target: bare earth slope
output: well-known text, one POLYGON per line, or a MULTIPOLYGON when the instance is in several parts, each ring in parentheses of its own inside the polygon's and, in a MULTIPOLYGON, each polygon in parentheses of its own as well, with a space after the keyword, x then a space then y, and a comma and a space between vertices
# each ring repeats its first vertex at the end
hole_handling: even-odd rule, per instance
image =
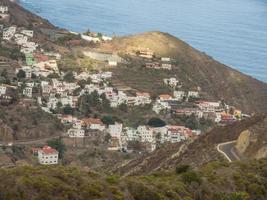
MULTIPOLYGON (((124 37, 115 38, 111 43, 105 43, 100 46, 100 49, 106 50, 108 49, 119 52, 124 52, 135 51, 141 48, 148 48, 153 51, 159 56, 170 57, 176 59, 178 63, 178 66, 172 70, 186 86, 200 86, 203 92, 211 99, 225 99, 228 103, 236 106, 249 113, 256 112, 267 112, 267 105, 262 102, 267 102, 267 84, 266 84, 251 77, 243 74, 216 61, 204 53, 197 50, 177 38, 166 33, 156 32, 147 32, 147 33, 124 37)), ((125 85, 127 85, 127 80, 125 80, 125 85)))

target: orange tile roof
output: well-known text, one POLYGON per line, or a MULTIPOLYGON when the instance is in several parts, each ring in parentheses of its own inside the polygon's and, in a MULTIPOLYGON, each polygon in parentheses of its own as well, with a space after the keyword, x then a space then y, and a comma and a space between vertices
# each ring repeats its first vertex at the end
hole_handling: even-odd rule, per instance
POLYGON ((162 99, 171 99, 173 97, 168 94, 162 94, 158 96, 162 99))
POLYGON ((150 94, 146 92, 138 92, 137 91, 136 96, 141 96, 150 97, 150 94))
POLYGON ((52 154, 57 153, 57 150, 51 147, 46 145, 47 146, 45 146, 40 150, 44 152, 42 153, 48 154, 52 154))
POLYGON ((89 118, 85 119, 82 119, 82 124, 85 125, 89 125, 96 124, 103 125, 103 123, 100 119, 94 118, 89 118))

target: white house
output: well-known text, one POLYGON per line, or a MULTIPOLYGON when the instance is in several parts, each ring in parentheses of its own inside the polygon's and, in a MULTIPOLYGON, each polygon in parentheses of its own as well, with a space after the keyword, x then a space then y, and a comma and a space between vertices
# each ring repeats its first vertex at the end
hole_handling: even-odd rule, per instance
POLYGON ((12 26, 3 30, 3 39, 6 40, 11 40, 15 34, 16 32, 16 27, 14 26, 12 26))
POLYGON ((117 61, 113 60, 108 60, 108 65, 112 67, 117 66, 118 65, 117 61))
POLYGON ((76 78, 74 79, 79 80, 87 80, 89 77, 89 73, 87 72, 82 72, 74 77, 76 78))
POLYGON ((0 13, 2 13, 3 14, 8 12, 8 7, 6 6, 0 6, 0 13))
POLYGON ((174 91, 173 94, 174 98, 179 101, 183 99, 185 96, 185 92, 183 91, 174 91))
POLYGON ((192 97, 195 98, 199 97, 199 92, 197 91, 188 91, 188 98, 192 97))
POLYGON ((89 118, 85 119, 82 119, 82 125, 89 129, 94 130, 104 131, 105 130, 105 126, 101 120, 96 118, 89 118))
POLYGON ((92 42, 97 43, 101 41, 100 39, 96 37, 92 37, 87 35, 83 35, 82 33, 81 37, 82 39, 88 41, 88 42, 92 42))
POLYGON ((73 101, 73 97, 71 96, 68 96, 60 98, 60 103, 61 101, 63 107, 64 106, 70 105, 70 107, 74 107, 73 101))
POLYGON ((171 70, 172 68, 172 64, 166 63, 162 63, 161 66, 162 70, 163 69, 171 70))
POLYGON ((69 137, 74 138, 83 138, 85 134, 85 131, 82 129, 78 129, 73 128, 69 129, 67 133, 69 137))
POLYGON ((22 30, 21 33, 29 37, 33 37, 33 33, 34 34, 33 30, 22 30))
POLYGON ((169 86, 175 88, 179 82, 176 78, 172 77, 173 78, 169 78, 163 79, 164 83, 169 86))
POLYGON ((162 57, 161 60, 163 62, 170 62, 171 60, 171 58, 167 57, 162 57))
POLYGON ((57 107, 57 103, 59 102, 57 98, 53 97, 50 97, 47 103, 47 107, 50 109, 55 109, 57 107))
POLYGON ((26 43, 27 43, 28 39, 28 37, 21 34, 15 34, 14 37, 15 37, 15 41, 18 45, 22 45, 26 43))
POLYGON ((112 137, 120 138, 122 133, 123 127, 124 126, 120 123, 117 123, 117 122, 113 125, 109 125, 108 128, 108 132, 111 136, 112 137))
POLYGON ((125 140, 130 141, 139 141, 141 139, 139 133, 136 131, 138 130, 130 127, 125 127, 124 130, 123 130, 125 134, 127 139, 125 140))
POLYGON ((32 87, 25 87, 23 90, 23 95, 28 96, 26 97, 32 98, 32 87))
POLYGON ((45 165, 49 165, 58 164, 58 151, 49 146, 44 146, 43 148, 38 150, 38 160, 40 164, 45 165))
POLYGON ((158 114, 162 111, 167 111, 171 109, 171 107, 167 101, 165 101, 157 100, 153 105, 153 106, 152 110, 158 114))
POLYGON ((0 96, 3 95, 7 94, 6 93, 7 87, 3 85, 0 85, 0 96))
POLYGON ((103 41, 111 41, 112 39, 112 37, 107 36, 103 35, 102 38, 103 41))
POLYGON ((77 118, 71 115, 64 115, 60 117, 61 122, 64 124, 71 124, 76 121, 77 121, 77 118))
POLYGON ((137 92, 136 94, 136 98, 135 105, 141 105, 150 104, 152 102, 150 96, 150 94, 145 92, 137 92))
POLYGON ((205 112, 214 112, 219 109, 220 105, 220 102, 213 102, 203 101, 198 104, 198 105, 201 110, 205 112))
POLYGON ((153 134, 153 129, 151 127, 145 126, 138 126, 137 131, 140 134, 141 142, 148 142, 152 143, 154 141, 153 134))
POLYGON ((100 74, 101 78, 106 79, 113 77, 112 76, 112 72, 108 71, 104 71, 106 72, 101 72, 100 74))

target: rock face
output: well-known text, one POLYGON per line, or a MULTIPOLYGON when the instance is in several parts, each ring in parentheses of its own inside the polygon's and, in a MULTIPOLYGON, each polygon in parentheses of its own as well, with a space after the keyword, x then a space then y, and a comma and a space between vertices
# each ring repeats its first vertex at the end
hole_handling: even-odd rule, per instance
POLYGON ((255 159, 266 158, 267 156, 267 119, 266 117, 263 121, 256 124, 252 126, 247 130, 243 131, 240 135, 237 141, 236 147, 237 151, 246 157, 251 159, 255 159))
POLYGON ((246 130, 242 132, 239 137, 237 141, 236 148, 239 153, 243 154, 246 150, 248 147, 250 143, 250 134, 249 130, 246 130))

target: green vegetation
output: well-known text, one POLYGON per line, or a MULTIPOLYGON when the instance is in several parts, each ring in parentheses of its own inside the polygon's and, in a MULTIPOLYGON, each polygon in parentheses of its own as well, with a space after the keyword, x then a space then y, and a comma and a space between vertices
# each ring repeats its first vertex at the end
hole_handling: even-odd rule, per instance
POLYGON ((110 110, 110 103, 108 99, 107 99, 105 95, 100 95, 96 92, 98 91, 93 91, 91 94, 87 93, 81 96, 78 100, 78 110, 85 116, 89 116, 89 114, 93 113, 94 110, 99 111, 97 112, 105 111, 105 112, 110 110))
POLYGON ((152 127, 164 127, 166 124, 162 119, 158 118, 153 118, 149 119, 149 120, 147 124, 148 125, 152 127))
POLYGON ((47 144, 51 147, 52 147, 58 151, 59 153, 59 158, 63 159, 62 158, 64 157, 64 153, 66 149, 66 147, 61 138, 57 139, 52 139, 47 142, 47 144))
POLYGON ((81 36, 80 35, 70 34, 65 34, 67 35, 58 38, 56 42, 61 45, 66 45, 67 42, 73 40, 77 40, 81 39, 81 36))
POLYGON ((70 83, 75 81, 75 78, 72 72, 70 71, 68 71, 64 76, 64 81, 69 82, 70 82, 70 83))
POLYGON ((25 60, 25 55, 22 53, 21 53, 19 48, 9 48, 5 47, 0 44, 0 55, 1 55, 5 57, 7 57, 14 60, 25 60))
POLYGON ((176 173, 179 174, 183 173, 188 171, 190 167, 189 165, 180 165, 176 167, 176 173))
POLYGON ((234 163, 227 165, 218 162, 207 167, 216 175, 215 179, 225 178, 222 183, 213 182, 207 181, 206 172, 201 170, 195 171, 187 169, 187 166, 179 166, 179 173, 169 172, 158 172, 150 175, 123 177, 115 175, 99 175, 92 172, 82 172, 75 168, 56 166, 48 167, 44 166, 40 167, 19 167, 8 169, 0 169, 0 180, 5 180, 0 182, 0 199, 12 199, 16 200, 29 199, 77 200, 92 199, 110 199, 120 200, 124 199, 143 200, 191 200, 195 199, 216 200, 265 200, 267 196, 267 160, 252 161, 245 163, 234 163), (252 188, 262 187, 262 190, 250 190, 249 187, 240 188, 241 183, 233 181, 234 179, 232 175, 238 172, 243 176, 243 183, 250 185, 258 184, 258 187, 252 186, 252 188), (251 180, 251 176, 256 177, 251 180))

